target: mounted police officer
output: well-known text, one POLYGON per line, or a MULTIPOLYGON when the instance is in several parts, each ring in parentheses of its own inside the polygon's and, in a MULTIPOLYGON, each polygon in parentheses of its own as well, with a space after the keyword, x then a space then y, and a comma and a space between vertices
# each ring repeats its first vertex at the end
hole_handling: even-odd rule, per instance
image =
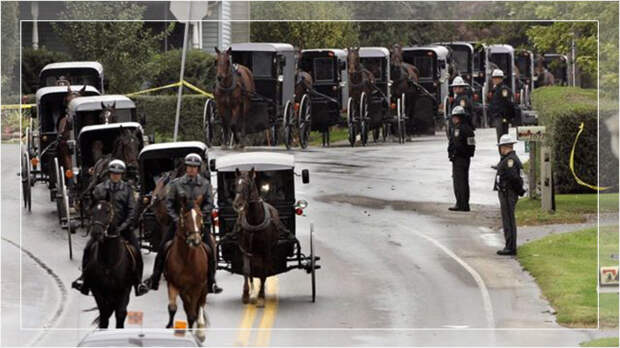
POLYGON ((449 105, 448 109, 450 112, 457 106, 461 106, 465 111, 465 118, 461 121, 468 123, 472 130, 475 129, 473 122, 473 104, 472 99, 467 92, 467 88, 470 87, 464 80, 461 76, 456 76, 451 85, 454 95, 449 105))
POLYGON ((509 134, 503 134, 498 144, 499 150, 501 154, 501 160, 497 167, 497 171, 494 186, 494 190, 498 191, 504 234, 506 242, 504 249, 497 251, 497 255, 516 255, 517 245, 517 227, 515 217, 515 208, 519 196, 523 196, 525 192, 521 175, 522 165, 512 146, 516 143, 509 134))
POLYGON ((504 78, 504 74, 502 70, 498 69, 494 69, 492 73, 492 82, 493 86, 490 92, 489 112, 491 117, 495 123, 497 140, 498 142, 503 134, 507 134, 509 129, 509 123, 511 123, 514 117, 514 109, 513 94, 510 88, 503 82, 504 78))
MULTIPOLYGON (((126 182, 121 179, 126 170, 126 166, 123 161, 116 159, 111 161, 108 165, 109 178, 97 185, 93 191, 94 202, 102 200, 107 200, 111 203, 114 210, 113 219, 109 228, 119 232, 120 235, 134 247, 137 257, 141 257, 139 244, 136 236, 133 230, 135 218, 135 208, 136 204, 133 192, 131 188, 126 182)), ((140 296, 148 291, 145 286, 141 284, 142 274, 142 263, 141 261, 136 264, 136 278, 134 283, 136 296, 140 296)), ((87 296, 89 292, 88 287, 83 283, 83 273, 79 278, 72 283, 72 287, 77 289, 87 296)), ((94 240, 91 238, 88 242, 83 253, 82 266, 82 271, 84 271, 88 263, 89 250, 94 240)))
POLYGON ((211 232, 210 219, 213 206, 211 194, 211 188, 209 180, 203 177, 199 174, 199 169, 202 164, 202 160, 201 156, 195 153, 190 153, 185 157, 184 162, 186 170, 186 174, 172 181, 169 188, 166 201, 167 211, 168 214, 174 222, 166 235, 162 240, 159 249, 154 265, 153 274, 145 283, 150 289, 157 290, 159 285, 159 281, 164 268, 168 242, 173 240, 180 218, 178 214, 180 210, 180 205, 183 197, 187 199, 188 204, 193 206, 194 202, 199 196, 203 196, 201 207, 203 218, 203 235, 206 244, 209 249, 209 271, 208 278, 209 292, 214 293, 219 293, 223 290, 217 286, 215 279, 216 264, 215 257, 216 249, 211 236, 211 232))
POLYGON ((470 163, 475 151, 475 143, 474 132, 472 128, 465 120, 467 116, 465 109, 461 106, 457 106, 452 110, 451 119, 454 125, 450 134, 448 150, 449 158, 452 163, 452 171, 454 191, 456 199, 456 205, 448 209, 452 211, 470 211, 469 200, 470 193, 469 184, 469 171, 470 163))

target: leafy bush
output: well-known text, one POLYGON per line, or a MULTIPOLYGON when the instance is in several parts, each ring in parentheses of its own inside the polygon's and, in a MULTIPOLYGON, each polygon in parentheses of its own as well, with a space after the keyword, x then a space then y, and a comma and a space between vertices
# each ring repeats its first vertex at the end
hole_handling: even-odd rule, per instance
POLYGON ((590 90, 567 87, 546 87, 535 90, 532 95, 534 108, 539 112, 539 124, 546 126, 548 136, 546 142, 552 149, 554 180, 557 193, 578 193, 593 192, 588 188, 578 184, 572 174, 569 165, 570 155, 580 124, 584 122, 584 129, 578 141, 575 151, 574 164, 575 174, 584 181, 592 185, 609 186, 613 187, 609 192, 618 190, 618 159, 612 155, 610 142, 611 138, 604 121, 613 114, 613 104, 602 101, 599 121, 597 111, 597 97, 596 90, 590 90))
MULTIPOLYGON (((213 91, 215 83, 215 56, 198 49, 193 49, 187 51, 185 66, 184 79, 190 83, 205 91, 213 91)), ((149 80, 150 87, 158 87, 177 82, 179 79, 181 60, 181 50, 170 50, 164 53, 155 54, 147 66, 147 70, 150 77, 149 80)), ((171 94, 176 93, 176 89, 167 89, 161 93, 171 94)))
POLYGON ((22 50, 22 94, 28 94, 35 93, 39 83, 38 78, 40 72, 45 65, 55 62, 67 61, 71 60, 67 54, 48 50, 43 47, 37 50, 30 48, 26 48, 22 50))

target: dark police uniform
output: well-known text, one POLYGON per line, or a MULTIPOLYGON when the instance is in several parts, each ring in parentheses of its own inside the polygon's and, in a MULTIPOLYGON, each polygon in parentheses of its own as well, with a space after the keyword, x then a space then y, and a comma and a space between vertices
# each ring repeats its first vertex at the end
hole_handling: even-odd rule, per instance
POLYGON ((497 139, 498 143, 502 135, 508 133, 509 125, 512 121, 514 116, 514 111, 513 94, 509 87, 503 83, 500 83, 492 89, 489 105, 489 111, 491 118, 495 121, 497 139))
POLYGON ((463 121, 461 116, 461 122, 454 127, 450 134, 448 150, 449 158, 452 163, 452 171, 454 191, 456 199, 456 210, 469 211, 469 200, 470 192, 468 176, 471 159, 475 151, 475 141, 473 129, 467 122, 463 121))
MULTIPOLYGON (((476 130, 473 123, 473 104, 472 99, 467 93, 455 94, 453 99, 448 108, 448 112, 451 113, 455 106, 460 106, 465 109, 466 115, 462 121, 466 123, 470 126, 472 130, 476 130)), ((449 120, 451 128, 453 125, 451 119, 449 120)))
POLYGON ((211 238, 211 211, 213 207, 210 182, 199 174, 192 178, 186 174, 185 175, 172 181, 167 195, 166 204, 168 214, 174 222, 161 242, 155 262, 154 266, 153 275, 149 284, 151 288, 157 289, 160 277, 163 270, 165 258, 165 244, 173 239, 180 219, 179 214, 181 206, 182 197, 186 197, 188 206, 185 209, 191 209, 194 205, 195 200, 202 195, 201 211, 203 216, 203 239, 211 251, 209 270, 210 281, 214 280, 215 269, 214 246, 210 244, 211 238))
POLYGON ((523 188, 523 181, 521 175, 522 165, 514 150, 503 156, 497 167, 497 171, 494 186, 494 190, 498 191, 498 195, 500 203, 503 227, 506 242, 504 250, 513 254, 516 253, 517 227, 515 217, 515 207, 519 196, 521 196, 526 192, 523 188))

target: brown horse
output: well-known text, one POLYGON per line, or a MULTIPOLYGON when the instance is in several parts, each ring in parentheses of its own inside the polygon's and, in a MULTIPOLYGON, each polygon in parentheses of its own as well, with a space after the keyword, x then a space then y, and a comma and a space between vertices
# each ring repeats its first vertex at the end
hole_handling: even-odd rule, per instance
POLYGON ((249 303, 250 298, 248 281, 255 276, 260 277, 261 283, 256 305, 263 308, 265 304, 265 284, 266 278, 274 273, 272 251, 278 242, 281 231, 289 233, 280 220, 278 212, 273 206, 263 201, 259 195, 255 180, 256 175, 253 167, 249 172, 240 172, 237 168, 235 182, 235 196, 232 206, 239 216, 235 227, 240 234, 239 248, 243 255, 243 266, 244 280, 242 300, 244 304, 249 303))
POLYGON ((544 63, 542 56, 538 55, 536 59, 534 70, 534 74, 536 78, 535 83, 535 87, 551 86, 555 84, 555 77, 550 71, 545 68, 544 63))
MULTIPOLYGON (((348 80, 349 96, 353 98, 354 103, 359 103, 360 98, 362 93, 365 93, 367 97, 373 92, 375 83, 375 77, 370 71, 361 65, 359 53, 359 47, 353 47, 348 49, 347 55, 348 73, 348 80)), ((354 105, 359 106, 359 104, 354 105)))
POLYGON ((98 117, 99 121, 100 124, 117 123, 118 121, 118 117, 116 113, 116 101, 115 101, 111 104, 105 105, 102 101, 101 104, 102 110, 100 113, 98 117))
POLYGON ((414 66, 403 61, 403 53, 402 48, 399 44, 394 44, 391 51, 390 67, 391 71, 391 79, 393 80, 392 89, 392 95, 398 98, 404 93, 407 93, 411 91, 411 82, 417 83, 419 79, 419 70, 414 66))
POLYGON ((245 139, 246 131, 246 120, 249 116, 251 104, 251 97, 255 91, 255 87, 252 72, 246 67, 242 65, 232 65, 231 48, 222 52, 216 47, 215 50, 217 54, 216 71, 216 86, 214 94, 218 113, 223 122, 223 134, 222 147, 226 148, 230 140, 231 133, 236 145, 242 147, 242 139, 245 139))
MULTIPOLYGON (((199 329, 205 328, 208 323, 206 311, 206 298, 208 291, 207 281, 208 277, 208 261, 209 255, 205 244, 202 240, 201 230, 203 219, 200 207, 202 196, 198 196, 191 209, 186 209, 187 203, 187 198, 181 204, 179 224, 174 238, 170 247, 167 252, 166 262, 164 273, 168 284, 169 312, 169 321, 166 328, 171 328, 177 308, 176 301, 177 296, 181 297, 188 322, 188 326, 191 330, 196 322, 199 329)), ((200 329, 197 334, 201 340, 204 340, 204 332, 200 329)))
MULTIPOLYGON (((58 120, 56 125, 58 137, 58 141, 57 150, 59 159, 65 170, 73 169, 70 150, 68 144, 68 140, 70 140, 72 127, 72 122, 65 110, 64 115, 58 120)), ((82 89, 76 91, 72 90, 70 84, 67 88, 67 94, 64 100, 65 108, 74 99, 85 94, 86 86, 85 84, 82 89)))

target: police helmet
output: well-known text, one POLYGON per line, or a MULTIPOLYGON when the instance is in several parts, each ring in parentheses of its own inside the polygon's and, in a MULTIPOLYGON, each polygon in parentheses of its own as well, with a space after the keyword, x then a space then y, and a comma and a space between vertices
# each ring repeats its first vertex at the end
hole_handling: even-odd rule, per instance
POLYGON ((451 115, 452 117, 456 116, 461 117, 465 115, 466 115, 466 113, 465 109, 461 106, 455 106, 452 110, 451 115))
POLYGON ((497 146, 510 145, 517 143, 517 141, 512 138, 509 134, 503 134, 501 137, 497 146))
POLYGON ((456 76, 458 77, 455 77, 451 85, 451 87, 467 87, 468 85, 463 79, 461 76, 456 76))
POLYGON ((203 161, 202 160, 201 156, 195 153, 191 153, 187 155, 186 154, 184 161, 184 165, 189 166, 199 167, 201 166, 203 161))
POLYGON ((108 165, 108 171, 112 173, 121 174, 125 173, 126 167, 125 163, 121 160, 117 159, 111 161, 108 165))
POLYGON ((498 69, 494 69, 491 76, 493 77, 491 78, 499 77, 503 78, 504 76, 504 74, 502 70, 498 69))

